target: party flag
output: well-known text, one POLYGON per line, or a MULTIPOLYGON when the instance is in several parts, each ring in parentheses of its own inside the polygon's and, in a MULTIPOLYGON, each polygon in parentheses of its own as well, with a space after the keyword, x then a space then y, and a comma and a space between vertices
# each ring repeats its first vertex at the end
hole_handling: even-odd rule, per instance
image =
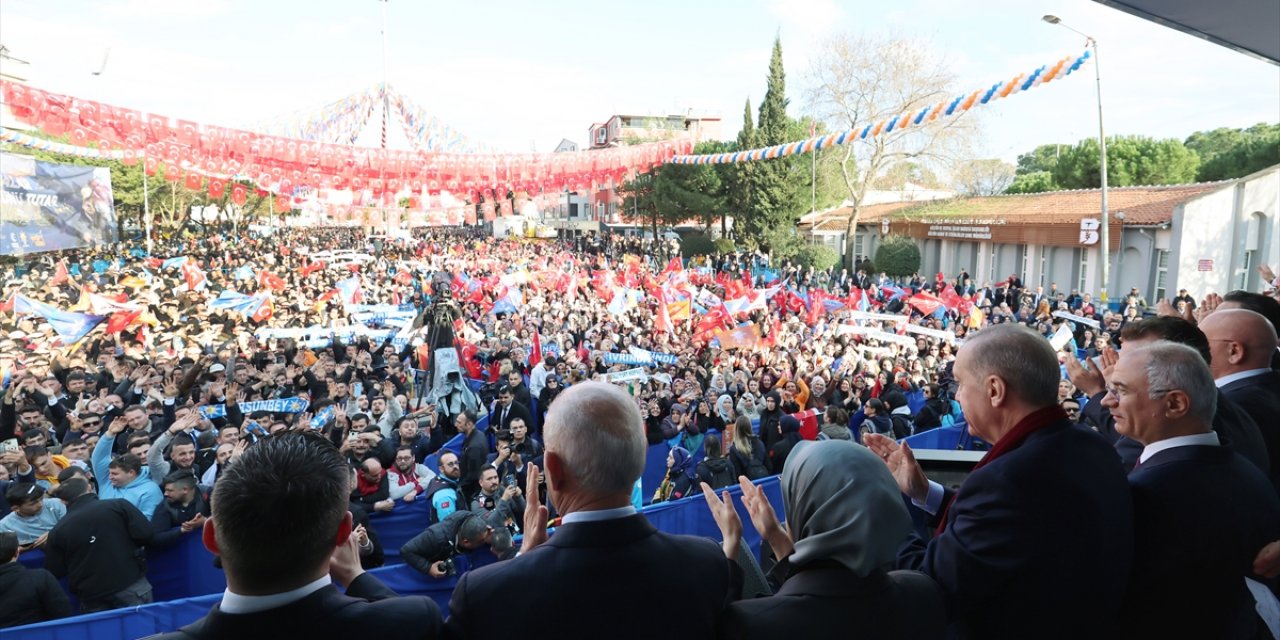
POLYGON ((105 316, 59 310, 55 307, 26 297, 15 293, 14 300, 14 311, 19 314, 28 313, 38 315, 45 319, 58 335, 68 339, 73 342, 80 339, 105 319, 105 316))

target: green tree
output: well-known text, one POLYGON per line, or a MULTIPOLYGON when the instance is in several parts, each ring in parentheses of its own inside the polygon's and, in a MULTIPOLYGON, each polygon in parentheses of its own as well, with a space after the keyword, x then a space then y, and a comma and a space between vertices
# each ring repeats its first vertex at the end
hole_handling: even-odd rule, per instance
POLYGON ((836 265, 842 257, 833 249, 823 244, 806 244, 798 250, 793 259, 797 263, 804 267, 812 267, 818 270, 824 270, 836 265))
MULTIPOLYGON (((744 232, 757 238, 762 246, 772 249, 767 231, 781 227, 793 228, 797 220, 808 208, 808 199, 801 195, 808 183, 808 172, 802 163, 804 158, 794 155, 770 160, 757 162, 750 179, 750 196, 752 205, 748 215, 743 221, 744 232)), ((792 119, 787 116, 786 109, 788 104, 780 38, 775 38, 769 66, 767 89, 759 110, 755 140, 758 146, 771 146, 792 141, 796 131, 792 119)))
POLYGON ((1030 152, 1018 155, 1016 163, 1016 175, 1022 175, 1040 172, 1053 172, 1064 146, 1060 144, 1046 144, 1038 146, 1030 152))
POLYGON ((1021 194, 1038 193, 1059 190, 1061 189, 1054 181, 1050 171, 1036 171, 1028 173, 1016 175, 1005 193, 1012 194, 1021 194))
MULTIPOLYGON (((726 201, 727 210, 734 216, 735 222, 733 233, 736 238, 744 238, 744 225, 751 216, 752 206, 752 182, 757 163, 753 162, 741 162, 725 165, 726 201)), ((745 105, 743 125, 737 137, 737 150, 749 150, 756 147, 756 138, 750 99, 748 98, 745 105)), ((726 231, 725 224, 722 218, 722 232, 726 231)))
POLYGON ((708 235, 695 233, 684 237, 680 242, 681 254, 683 258, 688 258, 700 255, 708 255, 712 254, 717 250, 714 242, 708 235))
POLYGON ((874 260, 874 264, 877 269, 892 277, 908 276, 919 271, 921 263, 921 255, 918 245, 910 238, 905 236, 891 235, 885 237, 877 248, 874 260))
MULTIPOLYGON (((709 229, 717 217, 723 218, 726 208, 726 192, 723 176, 725 170, 723 165, 700 164, 672 164, 668 163, 658 168, 654 173, 654 194, 658 218, 672 225, 678 224, 690 219, 696 219, 704 229, 709 229)), ((693 150, 697 154, 721 153, 728 151, 731 146, 727 142, 702 142, 693 150)))
MULTIPOLYGON (((1143 136, 1117 136, 1107 141, 1108 180, 1109 186, 1162 185, 1189 183, 1195 181, 1200 158, 1179 140, 1173 139, 1159 140, 1143 136)), ((1097 188, 1100 184, 1098 140, 1089 137, 1069 149, 1064 149, 1052 173, 1055 183, 1066 189, 1097 188)))
POLYGON ((1201 161, 1197 176, 1198 181, 1212 181, 1239 178, 1280 163, 1280 124, 1269 124, 1261 123, 1245 129, 1220 128, 1210 131, 1193 133, 1184 144, 1197 153, 1201 161))
POLYGON ((621 216, 625 221, 635 224, 650 224, 655 238, 658 237, 659 213, 655 191, 656 174, 658 169, 647 173, 640 173, 634 178, 624 182, 615 189, 616 193, 623 198, 619 211, 621 216))

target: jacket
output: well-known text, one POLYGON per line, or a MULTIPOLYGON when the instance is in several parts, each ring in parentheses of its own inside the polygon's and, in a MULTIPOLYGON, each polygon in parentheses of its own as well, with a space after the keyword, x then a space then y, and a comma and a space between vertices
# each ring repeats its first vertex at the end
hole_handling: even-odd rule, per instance
POLYGON ((437 639, 442 622, 438 607, 429 597, 415 596, 400 597, 369 572, 359 576, 349 585, 345 595, 331 584, 295 602, 276 608, 249 614, 223 614, 217 605, 203 618, 174 632, 152 636, 153 640, 225 639, 246 640, 293 638, 376 638, 380 640, 437 639))
POLYGON ((427 574, 431 564, 450 558, 458 553, 456 545, 459 530, 463 521, 474 515, 468 511, 454 512, 442 521, 432 525, 403 545, 400 550, 401 558, 417 571, 427 574))
POLYGON ((45 549, 45 567, 56 577, 68 576, 71 592, 81 600, 103 598, 119 591, 146 575, 145 562, 142 548, 151 542, 153 535, 152 526, 137 508, 127 501, 119 499, 101 499, 92 493, 75 498, 68 506, 68 513, 50 533, 45 549))
POLYGON ((99 483, 99 497, 105 500, 114 499, 123 499, 136 506, 146 519, 150 519, 163 500, 163 493, 150 474, 150 469, 144 465, 135 479, 124 487, 116 488, 108 479, 111 454, 115 436, 106 433, 100 438, 91 455, 92 470, 99 483))
POLYGON ((0 601, 0 628, 4 628, 34 623, 69 616, 71 612, 70 602, 57 580, 50 572, 44 569, 28 569, 16 560, 0 565, 0 594, 4 594, 0 601))

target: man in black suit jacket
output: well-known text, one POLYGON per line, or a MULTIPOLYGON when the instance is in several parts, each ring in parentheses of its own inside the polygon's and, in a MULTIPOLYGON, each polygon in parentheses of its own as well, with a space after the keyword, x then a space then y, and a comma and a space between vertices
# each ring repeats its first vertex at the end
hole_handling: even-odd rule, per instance
POLYGON ((1210 366, 1217 385, 1225 396, 1234 402, 1256 422, 1266 443, 1271 463, 1271 478, 1274 486, 1280 487, 1280 420, 1280 372, 1271 369, 1271 360, 1276 348, 1277 339, 1275 327, 1263 315, 1246 309, 1234 308, 1219 308, 1201 322, 1200 327, 1209 340, 1212 357, 1210 366))
POLYGON ((931 541, 914 536, 900 549, 896 569, 916 569, 934 578, 943 589, 951 621, 950 638, 1100 638, 1114 624, 1122 602, 1132 559, 1132 506, 1125 475, 1111 447, 1094 432, 1072 424, 1057 403, 1059 368, 1055 352, 1044 338, 1022 325, 993 326, 968 339, 955 360, 954 375, 960 386, 957 394, 972 434, 994 445, 954 493, 927 479, 908 446, 883 437, 868 437, 868 446, 885 460, 904 493, 939 525, 931 541))
POLYGON ((494 429, 509 430, 511 421, 518 418, 524 420, 524 425, 533 425, 534 423, 529 405, 517 401, 513 392, 510 387, 504 387, 500 392, 491 412, 489 425, 494 429))
POLYGON ((530 620, 544 620, 548 632, 562 637, 659 638, 666 640, 714 637, 717 618, 741 590, 741 572, 712 540, 661 533, 630 505, 631 492, 644 467, 646 444, 643 422, 635 401, 617 386, 598 382, 577 383, 560 395, 547 414, 544 461, 547 492, 564 521, 548 540, 546 507, 540 504, 537 465, 529 464, 524 540, 519 557, 465 573, 454 589, 445 633, 452 638, 495 638, 528 635, 530 620))
POLYGON ((207 616, 177 631, 155 637, 165 640, 231 638, 242 640, 254 638, 438 638, 441 620, 437 605, 428 597, 400 597, 360 567, 358 539, 352 535, 352 516, 346 507, 351 474, 343 456, 325 439, 312 433, 289 433, 260 440, 220 477, 212 497, 212 515, 203 528, 203 540, 207 548, 221 558, 228 586, 222 600, 207 616), (347 589, 343 595, 331 583, 331 579, 347 589))
POLYGON ((1120 432, 1145 445, 1137 466, 1128 477, 1134 498, 1136 543, 1133 579, 1122 615, 1121 637, 1256 637, 1262 626, 1244 579, 1252 574, 1252 562, 1258 549, 1280 535, 1280 502, 1266 474, 1220 443, 1209 422, 1214 413, 1214 381, 1207 365, 1195 350, 1167 341, 1140 347, 1126 347, 1110 378, 1111 390, 1105 399, 1120 432))
POLYGON ((463 499, 459 504, 459 508, 466 509, 479 490, 479 477, 488 457, 488 445, 486 435, 476 427, 476 416, 469 411, 462 411, 455 420, 458 431, 463 435, 462 452, 459 459, 461 473, 458 483, 463 499))
MULTIPOLYGON (((1133 468, 1143 448, 1142 444, 1117 432, 1115 423, 1104 401, 1106 380, 1096 367, 1086 369, 1072 357, 1066 363, 1071 381, 1080 389, 1089 395, 1090 399, 1082 411, 1082 422, 1097 429, 1115 448, 1125 470, 1133 468)), ((1225 396, 1221 390, 1214 390, 1217 400, 1212 426, 1221 443, 1256 465, 1265 474, 1270 476, 1272 469, 1267 445, 1258 426, 1250 415, 1225 396)), ((1182 318, 1169 316, 1158 316, 1126 325, 1121 333, 1124 348, 1140 347, 1164 340, 1188 346, 1196 350, 1207 364, 1212 362, 1212 354, 1209 340, 1197 326, 1182 318)), ((1110 350, 1103 357, 1107 362, 1118 357, 1114 351, 1110 350)))

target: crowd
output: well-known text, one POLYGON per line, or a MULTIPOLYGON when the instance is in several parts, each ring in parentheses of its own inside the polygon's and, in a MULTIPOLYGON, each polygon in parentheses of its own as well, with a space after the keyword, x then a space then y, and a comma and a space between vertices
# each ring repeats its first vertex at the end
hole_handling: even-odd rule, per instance
MULTIPOLYGON (((936 614, 919 617, 922 634, 949 621, 979 638, 1057 621, 1084 634, 1120 620, 1144 626, 1162 604, 1123 590, 1133 566, 1134 579, 1163 595, 1189 574, 1159 575, 1144 538, 1153 528, 1193 525, 1160 510, 1162 492, 1174 490, 1158 469, 1165 440, 1240 454, 1223 460, 1177 459, 1178 465, 1216 464, 1222 486, 1177 488, 1180 498, 1230 502, 1221 496, 1250 495, 1256 518, 1243 523, 1224 505, 1210 520, 1236 535, 1190 577, 1205 584, 1250 572, 1234 564, 1280 537, 1280 384, 1274 369, 1280 306, 1274 297, 1241 291, 1197 301, 1185 292, 1152 308, 1136 288, 1117 309, 1095 302, 1090 293, 1024 286, 1017 277, 976 285, 966 272, 898 280, 861 269, 814 270, 748 253, 665 260, 666 242, 593 238, 570 243, 495 240, 464 230, 421 231, 410 239, 366 239, 357 229, 170 240, 148 257, 139 247, 64 253, 9 262, 2 276, 5 313, 0 314, 0 369, 6 379, 0 413, 0 479, 12 512, 0 520, 0 555, 41 548, 48 572, 67 579, 83 613, 151 601, 144 550, 203 534, 209 546, 222 485, 257 456, 270 465, 267 443, 320 435, 341 457, 343 513, 357 568, 333 559, 349 573, 382 564, 377 515, 421 499, 431 506, 423 532, 400 551, 407 564, 435 578, 451 575, 455 554, 486 547, 509 562, 517 553, 511 536, 523 533, 526 552, 554 516, 565 526, 547 544, 581 537, 650 535, 636 524, 590 527, 580 516, 606 510, 624 519, 646 497, 659 502, 781 473, 789 523, 771 523, 759 496, 744 491, 755 524, 779 561, 772 580, 796 587, 786 576, 809 564, 837 572, 807 575, 816 586, 852 581, 876 593, 886 608, 902 604, 878 590, 888 584, 936 614), (894 441, 920 432, 964 421, 991 449, 958 492, 925 481, 908 448, 894 441), (655 495, 640 497, 627 446, 583 437, 586 418, 621 429, 634 417, 647 445, 669 447, 668 473, 655 495), (939 528, 897 554, 901 525, 899 488, 939 528), (888 583, 861 583, 890 564, 921 573, 891 574, 888 583), (805 443, 840 439, 870 446, 845 448, 805 443), (579 435, 556 444, 553 425, 579 435), (461 434, 460 454, 439 451, 461 434), (107 553, 83 553, 92 537, 107 553), (983 505, 1001 495, 1007 512, 983 505), (1089 610, 1069 624, 1063 612, 1089 610)), ((0 624, 19 624, 67 614, 66 595, 46 588, 26 604, 0 607, 0 624)), ((726 563, 717 583, 701 590, 708 612, 717 616, 734 598, 737 562, 726 563)), ((286 566, 217 538, 231 595, 236 565, 286 566)), ((465 574, 458 588, 481 601, 505 589, 499 568, 465 574)), ((495 623, 455 608, 449 624, 475 638, 498 632, 495 623)), ((710 494, 707 498, 726 533, 725 554, 738 561, 731 514, 710 494)), ((732 627, 743 637, 763 614, 739 602, 732 627)), ((1214 612, 1238 612, 1240 589, 1222 587, 1214 612)), ((254 568, 252 583, 262 594, 287 585, 254 568)), ((309 563, 333 550, 333 535, 308 552, 309 563)), ((327 508, 319 491, 298 513, 318 513, 327 508)), ((711 561, 685 540, 690 566, 711 561)), ((33 577, 0 568, 0 585, 33 577)), ((586 568, 566 585, 605 579, 586 568)), ((1244 630, 1252 619, 1212 620, 1244 630)))

